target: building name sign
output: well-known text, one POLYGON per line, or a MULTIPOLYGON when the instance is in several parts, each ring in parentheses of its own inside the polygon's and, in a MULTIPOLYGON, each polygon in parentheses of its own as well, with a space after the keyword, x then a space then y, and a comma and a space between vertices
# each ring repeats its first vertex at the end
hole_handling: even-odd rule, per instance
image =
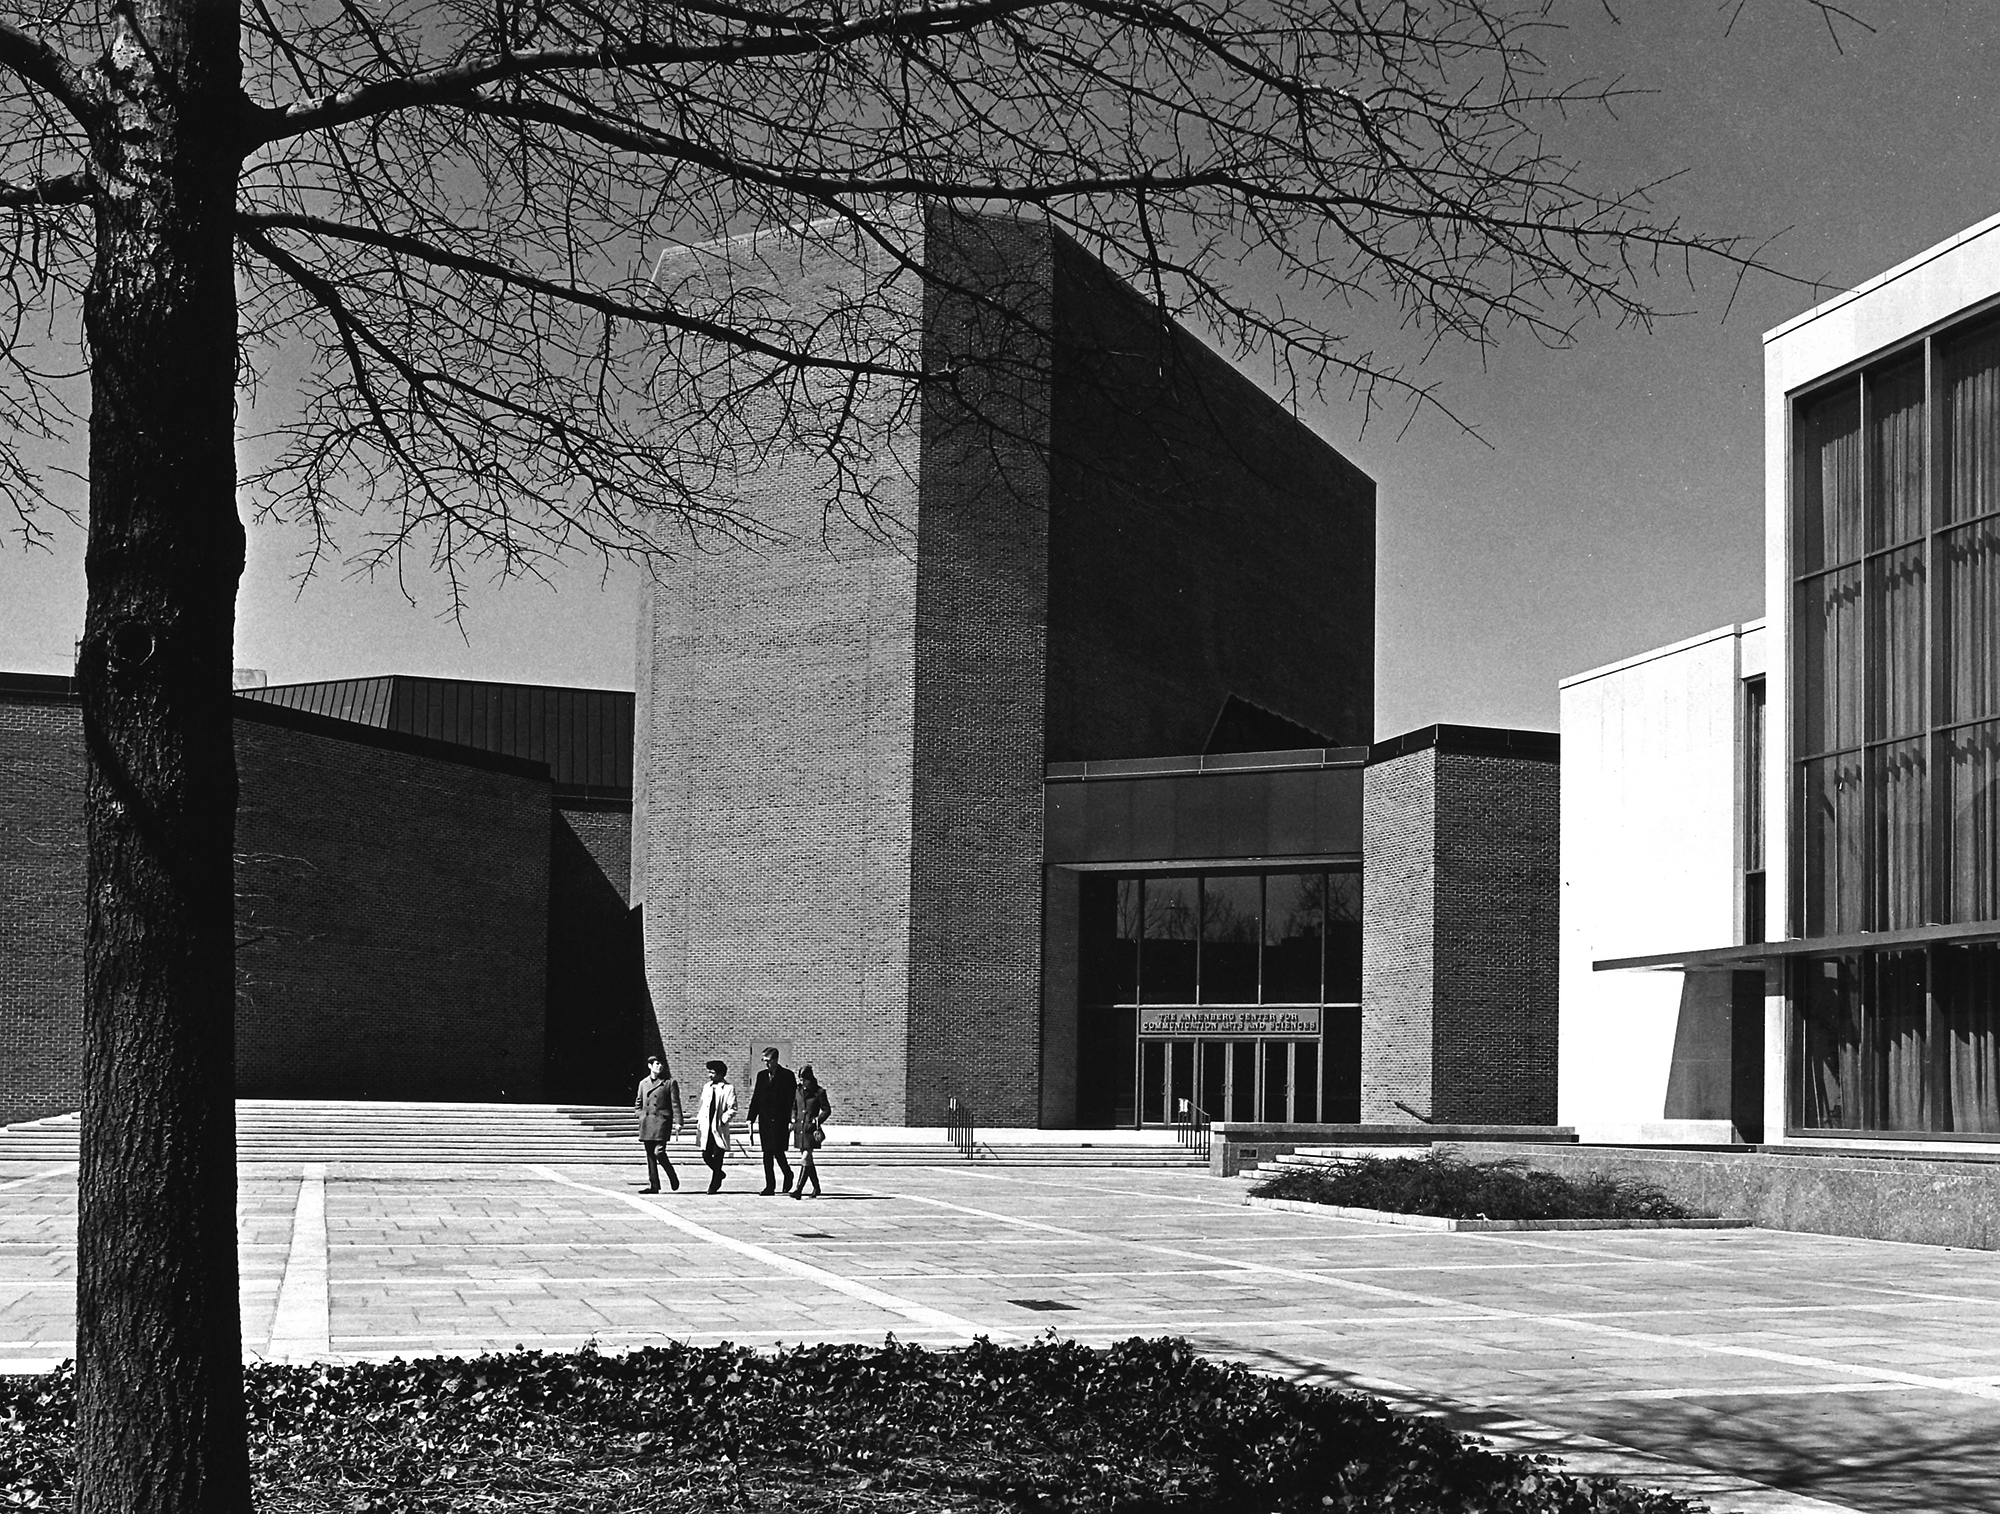
POLYGON ((1140 1036, 1163 1037, 1214 1036, 1242 1037, 1253 1036, 1318 1036, 1321 1032, 1321 1010, 1315 1007, 1288 1008, 1141 1009, 1139 1017, 1140 1036))

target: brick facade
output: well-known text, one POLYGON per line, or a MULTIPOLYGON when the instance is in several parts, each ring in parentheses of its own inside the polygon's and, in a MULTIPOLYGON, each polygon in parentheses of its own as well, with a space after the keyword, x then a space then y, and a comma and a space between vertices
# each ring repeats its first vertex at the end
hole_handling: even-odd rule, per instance
POLYGON ((1436 751, 1430 748, 1367 767, 1363 779, 1363 970, 1361 1030, 1361 1120, 1368 1123, 1413 1121, 1404 1105, 1426 1117, 1432 1116, 1436 985, 1437 881, 1436 751))
MULTIPOLYGON (((915 626, 917 419, 892 396, 874 396, 877 520, 864 526, 829 511, 834 488, 819 456, 785 452, 735 482, 743 507, 764 533, 754 543, 711 542, 655 567, 639 620, 633 899, 641 904, 647 977, 664 1052, 687 1090, 699 1083, 699 1063, 721 1057, 745 1081, 756 1049, 776 1044, 790 1066, 813 1063, 843 1122, 902 1123, 910 979, 911 804, 915 626)), ((832 258, 784 271, 783 286, 803 311, 837 303, 875 273, 832 258)))
POLYGON ((1554 1121, 1557 1035, 1558 770, 1552 737, 1445 727, 1391 744, 1365 774, 1362 1120, 1396 1122, 1415 1118, 1396 1101, 1435 1121, 1458 1124, 1546 1124, 1554 1121))
POLYGON ((550 802, 548 778, 531 765, 500 759, 477 763, 350 739, 350 727, 273 712, 236 720, 240 794, 237 825, 238 955, 237 1084, 240 1096, 535 1101, 542 1096, 550 802))
MULTIPOLYGON (((550 915, 550 784, 542 767, 239 701, 235 740, 240 792, 237 822, 237 1090, 242 1096, 532 1100, 542 1097, 545 954, 550 915)), ((85 870, 81 720, 66 680, 10 677, 0 692, 0 1122, 75 1109, 80 1095, 85 870)))
POLYGON ((905 1118, 916 1124, 944 1124, 948 1097, 956 1095, 983 1124, 1030 1127, 1039 1123, 1043 723, 1048 624, 1050 485, 1047 457, 1052 232, 1039 223, 951 218, 932 222, 929 260, 954 289, 984 290, 993 303, 983 308, 968 295, 926 294, 925 369, 964 374, 955 391, 928 395, 924 417, 917 565, 911 869, 911 961, 905 1118))
POLYGON ((80 710, 67 694, 67 679, 14 678, 0 692, 0 1124, 60 1113, 79 1107, 81 1084, 80 1008, 83 997, 85 881, 84 781, 80 710))
MULTIPOLYGON (((633 876, 659 1033, 679 1066, 722 1055, 742 1074, 758 1045, 816 1065, 844 1120, 939 1124, 954 1093, 986 1124, 1033 1125, 1073 1105, 1073 1071, 1048 1064, 1043 975, 1043 782, 1047 762, 1197 749, 1230 694, 1346 740, 1366 740, 1372 703, 1373 483, 1046 224, 936 213, 926 222, 927 264, 944 277, 909 306, 933 385, 913 410, 884 401, 877 432, 877 519, 864 531, 827 512, 831 484, 811 451, 778 454, 735 485, 763 540, 697 552, 657 568, 641 615, 633 876)), ((803 313, 877 279, 867 265, 831 259, 787 272, 784 289, 803 313)))

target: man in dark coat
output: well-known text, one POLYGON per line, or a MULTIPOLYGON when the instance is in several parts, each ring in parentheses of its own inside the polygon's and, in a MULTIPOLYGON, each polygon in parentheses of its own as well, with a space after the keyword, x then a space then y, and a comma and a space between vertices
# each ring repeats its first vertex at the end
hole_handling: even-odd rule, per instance
POLYGON ((783 1192, 791 1193, 794 1175, 785 1153, 790 1126, 793 1116, 797 1085, 794 1074, 780 1065, 778 1050, 767 1047, 763 1053, 764 1066, 757 1075, 747 1117, 756 1130, 763 1159, 766 1182, 762 1195, 769 1196, 776 1192, 773 1164, 783 1171, 783 1192))
POLYGON ((659 1193, 659 1168, 663 1163, 672 1188, 677 1192, 680 1186, 676 1170, 665 1149, 680 1125, 682 1113, 679 1086, 669 1075, 662 1057, 655 1055, 648 1058, 648 1073, 638 1086, 634 1106, 639 1115, 640 1137, 645 1150, 649 1176, 648 1192, 659 1193))

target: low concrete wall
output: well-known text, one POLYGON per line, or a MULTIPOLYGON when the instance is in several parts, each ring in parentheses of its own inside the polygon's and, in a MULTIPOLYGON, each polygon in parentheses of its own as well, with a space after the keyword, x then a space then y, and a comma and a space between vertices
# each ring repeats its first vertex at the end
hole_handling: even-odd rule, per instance
POLYGON ((1686 1150, 1548 1145, 1489 1141, 1455 1141, 1447 1149, 1468 1160, 1516 1159, 1562 1175, 1610 1174, 1653 1184, 1681 1203, 1699 1212, 1748 1218, 1765 1228, 1980 1249, 2000 1249, 2000 1162, 1872 1156, 1857 1154, 1797 1155, 1770 1150, 1686 1150))
POLYGON ((1440 1141, 1495 1141, 1529 1143, 1575 1142, 1575 1132, 1568 1127, 1422 1124, 1412 1123, 1281 1124, 1275 1123, 1217 1122, 1210 1129, 1210 1171, 1212 1176, 1235 1177, 1244 1167, 1294 1152, 1302 1147, 1427 1146, 1440 1141))

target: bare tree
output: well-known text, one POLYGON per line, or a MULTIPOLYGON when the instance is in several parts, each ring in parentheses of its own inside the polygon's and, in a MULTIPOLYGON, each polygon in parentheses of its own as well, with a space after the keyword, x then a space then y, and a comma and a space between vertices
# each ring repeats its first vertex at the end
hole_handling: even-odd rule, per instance
POLYGON ((0 27, 0 185, 8 318, 0 324, 0 483, 28 532, 44 507, 33 445, 65 426, 63 367, 89 376, 89 598, 78 666, 88 755, 89 925, 78 1302, 80 1510, 247 1508, 233 1213, 230 659, 245 509, 310 524, 327 551, 355 512, 363 557, 528 571, 555 553, 681 549, 708 533, 759 529, 731 482, 776 447, 815 449, 835 508, 870 516, 870 426, 930 383, 897 302, 924 276, 917 204, 1013 209, 1044 216, 1178 315, 1266 364, 1293 397, 1334 385, 1367 403, 1437 404, 1418 371, 1341 336, 1350 307, 1387 304, 1416 354, 1440 338, 1485 342, 1510 328, 1559 345, 1588 314, 1647 321, 1651 275, 1712 258, 1726 271, 1757 265, 1757 251, 1655 215, 1642 188, 1592 190, 1539 135, 1548 119, 1609 100, 1606 87, 1548 80, 1535 51, 1549 16, 1539 0, 115 0, 8 0, 0 27), (264 373, 281 373, 268 467, 237 479, 237 403, 264 373), (798 304, 782 285, 823 253, 855 259, 882 277, 830 304, 798 304), (717 276, 700 243, 755 232, 764 274, 717 276))

